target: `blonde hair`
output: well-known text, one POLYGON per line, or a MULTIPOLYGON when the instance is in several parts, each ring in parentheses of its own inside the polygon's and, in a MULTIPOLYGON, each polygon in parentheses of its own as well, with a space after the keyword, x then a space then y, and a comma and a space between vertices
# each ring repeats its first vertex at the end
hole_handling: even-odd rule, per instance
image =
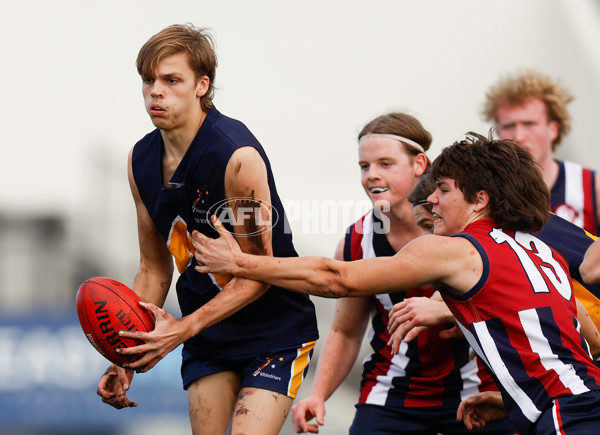
POLYGON ((497 122, 497 110, 501 105, 516 106, 522 105, 532 98, 538 99, 543 102, 546 107, 548 120, 558 123, 558 133, 553 145, 553 150, 559 145, 563 137, 568 134, 571 129, 571 117, 567 109, 567 104, 573 100, 573 96, 566 90, 560 82, 534 70, 525 70, 514 74, 503 76, 497 83, 490 88, 486 94, 486 100, 482 110, 482 114, 485 120, 497 122))

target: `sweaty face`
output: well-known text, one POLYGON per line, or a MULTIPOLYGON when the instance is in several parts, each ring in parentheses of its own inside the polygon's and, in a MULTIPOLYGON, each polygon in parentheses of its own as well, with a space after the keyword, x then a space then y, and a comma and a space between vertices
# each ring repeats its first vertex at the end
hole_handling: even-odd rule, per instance
POLYGON ((142 88, 146 109, 153 123, 157 128, 167 131, 182 128, 198 128, 197 121, 201 115, 200 96, 204 95, 205 91, 200 80, 197 80, 189 65, 187 53, 179 53, 166 57, 158 63, 152 78, 145 78, 142 88))
POLYGON ((466 201, 463 194, 455 185, 455 180, 444 177, 440 177, 436 182, 437 188, 427 199, 433 206, 432 210, 434 218, 434 234, 448 236, 461 232, 473 218, 473 205, 466 201))
POLYGON ((555 121, 548 121, 546 105, 540 100, 535 98, 531 98, 522 105, 516 106, 502 105, 496 110, 498 124, 497 133, 500 139, 507 139, 514 140, 521 146, 529 151, 534 157, 538 163, 545 165, 548 161, 552 159, 552 145, 557 136, 558 126, 555 121))
POLYGON ((414 186, 416 179, 416 165, 413 160, 403 149, 403 145, 394 139, 377 137, 361 140, 359 147, 359 164, 361 171, 361 184, 375 207, 387 211, 404 202, 414 186))

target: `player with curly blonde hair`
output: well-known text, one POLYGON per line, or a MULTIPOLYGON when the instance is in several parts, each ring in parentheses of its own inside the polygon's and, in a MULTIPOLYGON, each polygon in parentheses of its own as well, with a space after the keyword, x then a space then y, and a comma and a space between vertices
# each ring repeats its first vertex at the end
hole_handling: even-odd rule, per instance
POLYGON ((555 160, 553 153, 571 129, 571 117, 567 108, 573 97, 560 81, 534 70, 527 70, 513 74, 504 76, 488 90, 482 112, 484 119, 495 122, 495 130, 500 139, 512 139, 532 153, 537 162, 541 167, 543 178, 551 192, 551 210, 558 215, 574 223, 595 235, 599 234, 600 211, 597 206, 600 192, 600 178, 594 170, 588 169, 575 162, 555 160))

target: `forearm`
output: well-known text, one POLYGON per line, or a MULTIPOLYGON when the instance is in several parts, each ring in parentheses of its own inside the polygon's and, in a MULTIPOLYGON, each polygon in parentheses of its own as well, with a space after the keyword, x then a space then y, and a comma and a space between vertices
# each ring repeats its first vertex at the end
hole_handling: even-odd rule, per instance
POLYGON ((354 338, 346 337, 336 331, 331 330, 328 335, 319 355, 319 360, 312 389, 310 395, 317 397, 325 401, 335 392, 347 376, 355 362, 359 351, 362 340, 362 336, 359 338, 354 338))
POLYGON ((268 284, 242 278, 234 277, 223 288, 215 297, 184 319, 189 323, 190 337, 195 335, 207 328, 227 318, 254 301, 261 297, 269 288, 268 284))
POLYGON ((452 313, 446 304, 442 301, 443 302, 436 302, 436 306, 438 307, 438 317, 440 320, 439 324, 448 323, 455 323, 455 319, 452 313))
MULTIPOLYGON (((344 262, 337 261, 321 257, 269 257, 252 255, 240 252, 235 257, 231 267, 231 274, 237 276, 263 282, 297 292, 325 297, 335 298, 349 296, 351 291, 346 286, 344 278, 344 262)), ((353 297, 360 294, 352 294, 353 297)))
POLYGON ((147 267, 143 264, 141 264, 135 277, 133 287, 134 292, 145 302, 149 302, 162 308, 170 287, 172 278, 172 269, 159 270, 147 267))
POLYGON ((431 297, 430 299, 439 303, 438 305, 439 313, 438 315, 440 320, 440 324, 445 323, 455 323, 455 319, 453 315, 448 307, 444 301, 439 291, 436 291, 431 297))
MULTIPOLYGON (((235 240, 217 220, 213 221, 223 235, 217 239, 211 239, 197 232, 193 232, 193 245, 196 251, 197 271, 202 272, 225 273, 271 284, 296 292, 332 298, 366 296, 403 290, 430 282, 437 281, 448 276, 450 285, 455 281, 459 283, 461 278, 455 278, 454 265, 460 264, 459 260, 440 271, 425 264, 423 260, 427 255, 432 256, 432 251, 444 241, 440 240, 432 247, 428 247, 425 241, 409 250, 408 247, 422 238, 417 238, 393 257, 378 257, 348 262, 319 257, 272 257, 251 255, 241 252, 235 240)), ((433 257, 443 258, 444 250, 453 251, 452 247, 441 245, 442 249, 435 250, 433 257)))

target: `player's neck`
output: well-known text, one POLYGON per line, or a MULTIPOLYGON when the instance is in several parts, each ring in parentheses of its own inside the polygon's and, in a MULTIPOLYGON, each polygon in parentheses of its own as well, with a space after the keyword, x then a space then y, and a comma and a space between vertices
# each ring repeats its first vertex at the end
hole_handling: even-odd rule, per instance
POLYGON ((549 189, 552 189, 555 183, 558 176, 559 170, 559 166, 557 162, 551 157, 542 163, 540 163, 542 170, 542 175, 545 183, 549 189))
POLYGON ((207 113, 201 112, 202 115, 197 123, 193 124, 189 127, 182 126, 175 129, 165 130, 161 130, 164 146, 162 160, 163 177, 166 187, 171 186, 168 182, 176 170, 199 130, 207 113))
POLYGON ((399 213, 397 209, 390 213, 385 213, 386 216, 389 222, 389 231, 386 235, 386 237, 391 246, 397 251, 401 249, 405 244, 422 234, 421 229, 417 226, 412 209, 412 205, 406 209, 403 207, 403 213, 399 213))
POLYGON ((185 124, 172 129, 164 130, 161 129, 161 133, 163 140, 166 155, 178 161, 181 161, 198 132, 207 114, 201 111, 199 115, 185 124))

